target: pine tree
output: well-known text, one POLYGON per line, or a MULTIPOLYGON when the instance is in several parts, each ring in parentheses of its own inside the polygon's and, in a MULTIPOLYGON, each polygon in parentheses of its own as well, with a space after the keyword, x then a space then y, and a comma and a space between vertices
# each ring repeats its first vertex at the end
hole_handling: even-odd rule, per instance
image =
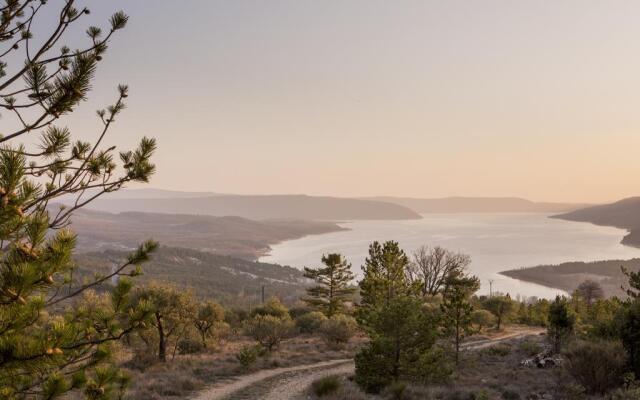
POLYGON ((330 254, 322 257, 322 263, 326 266, 317 269, 313 269, 305 267, 304 272, 304 276, 314 280, 318 285, 311 287, 307 289, 307 297, 303 299, 308 305, 322 312, 329 318, 344 311, 345 304, 356 290, 350 284, 354 277, 351 271, 351 265, 339 254, 330 254))
POLYGON ((53 2, 26 0, 7 0, 1 8, 0 19, 0 108, 4 128, 0 137, 0 399, 20 399, 26 397, 53 399, 73 390, 81 390, 87 399, 104 399, 120 395, 127 379, 109 360, 111 344, 139 328, 150 315, 150 305, 144 301, 133 305, 130 296, 132 282, 126 278, 140 273, 139 267, 156 247, 155 242, 147 242, 108 274, 83 282, 74 279, 72 261, 76 237, 68 228, 73 212, 105 193, 116 191, 129 182, 147 182, 155 168, 150 159, 155 149, 155 140, 144 138, 137 150, 121 152, 117 163, 114 148, 105 145, 107 134, 125 105, 129 88, 119 85, 115 104, 97 112, 101 128, 94 142, 72 141, 70 130, 61 123, 88 95, 96 69, 115 33, 125 27, 128 17, 121 11, 113 15, 105 32, 96 26, 87 28, 88 42, 84 48, 71 51, 62 41, 65 34, 88 14, 90 10, 74 8, 74 0, 53 2), (42 13, 55 14, 54 25, 35 29, 42 13), (55 208, 51 205, 63 196, 68 206, 55 208), (114 287, 110 285, 112 277, 122 277, 114 287), (52 29, 40 38, 33 33, 52 29), (100 287, 100 295, 92 291, 100 287))
POLYGON ((396 296, 416 292, 417 288, 408 280, 408 272, 409 260, 406 254, 399 246, 397 242, 391 241, 387 241, 382 245, 376 241, 371 244, 369 248, 369 256, 365 261, 363 268, 363 278, 359 283, 361 298, 360 309, 379 306, 384 303, 389 304, 392 299, 396 296))
POLYGON ((356 356, 356 382, 368 392, 377 392, 393 381, 408 379, 429 383, 437 381, 448 375, 449 371, 435 345, 438 337, 438 326, 439 322, 437 314, 425 307, 423 297, 418 286, 411 283, 407 277, 408 258, 395 242, 387 242, 382 245, 375 241, 370 247, 368 256, 363 267, 364 277, 360 283, 362 301, 356 312, 357 322, 370 338, 369 342, 356 356))
POLYGON ((565 341, 574 330, 575 322, 575 317, 570 310, 568 304, 567 299, 563 297, 557 296, 551 304, 549 310, 549 318, 548 335, 551 341, 555 352, 559 353, 565 341))
POLYGON ((473 276, 466 276, 460 273, 452 273, 444 282, 443 299, 441 307, 445 332, 453 339, 455 354, 455 362, 457 366, 459 362, 460 345, 463 338, 473 333, 472 324, 472 319, 473 307, 469 300, 470 296, 479 289, 480 283, 477 277, 473 276))

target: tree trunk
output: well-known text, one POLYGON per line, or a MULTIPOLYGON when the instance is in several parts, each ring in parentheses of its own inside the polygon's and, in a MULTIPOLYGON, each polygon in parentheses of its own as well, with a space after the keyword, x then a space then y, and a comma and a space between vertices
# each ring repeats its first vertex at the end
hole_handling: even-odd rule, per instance
POLYGON ((159 338, 158 357, 160 361, 165 362, 166 362, 166 345, 163 327, 162 322, 160 315, 156 313, 157 328, 158 330, 159 338))

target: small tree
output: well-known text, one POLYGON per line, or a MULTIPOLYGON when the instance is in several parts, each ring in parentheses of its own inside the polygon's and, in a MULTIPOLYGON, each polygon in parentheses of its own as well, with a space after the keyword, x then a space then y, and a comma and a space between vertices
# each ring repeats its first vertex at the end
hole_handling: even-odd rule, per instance
POLYGON ((560 352, 562 346, 571 333, 573 333, 575 322, 575 317, 570 310, 566 298, 558 296, 556 296, 555 300, 551 303, 549 311, 549 319, 548 334, 556 353, 560 352))
POLYGON ((355 357, 356 371, 356 382, 368 392, 377 392, 390 383, 402 379, 412 379, 424 382, 434 381, 447 374, 447 368, 435 347, 438 331, 437 313, 427 309, 424 305, 424 300, 418 288, 408 278, 407 273, 408 259, 396 242, 387 242, 382 245, 375 241, 370 247, 368 256, 363 267, 363 280, 359 282, 362 300, 356 312, 358 324, 368 335, 370 339, 369 343, 361 349, 355 357))
POLYGON ((496 320, 495 316, 490 312, 486 310, 482 309, 477 309, 479 310, 474 310, 471 314, 471 321, 477 326, 479 331, 486 327, 488 327, 494 324, 496 320))
POLYGON ((323 322, 327 320, 327 317, 322 313, 318 311, 313 311, 302 315, 295 319, 296 326, 299 328, 302 333, 308 333, 310 334, 318 332, 323 322))
POLYGON ((467 255, 453 252, 438 246, 432 248, 427 246, 423 246, 414 252, 412 262, 407 270, 411 281, 416 282, 424 296, 429 295, 434 296, 444 288, 446 279, 453 274, 464 274, 468 266, 471 262, 471 258, 467 255))
POLYGON ((441 305, 441 309, 443 318, 442 323, 447 335, 453 338, 455 353, 455 362, 457 366, 459 362, 459 357, 460 345, 463 338, 473 333, 472 324, 472 315, 473 307, 469 301, 469 297, 479 289, 480 285, 479 279, 474 276, 465 276, 458 272, 454 272, 446 279, 443 294, 443 301, 441 305))
POLYGON ((136 300, 139 302, 148 302, 152 308, 152 316, 149 322, 154 327, 158 342, 157 356, 160 361, 166 362, 167 348, 171 340, 174 340, 176 345, 188 326, 192 324, 196 311, 196 307, 190 292, 178 289, 169 285, 156 283, 152 283, 146 287, 140 288, 136 291, 136 300))
POLYGON ((291 334, 294 327, 292 320, 289 317, 281 318, 271 315, 257 315, 246 325, 246 333, 250 336, 270 352, 281 343, 281 341, 291 334))
POLYGON ((206 301, 199 306, 196 317, 194 320, 194 325, 201 337, 203 347, 207 349, 207 338, 211 337, 216 326, 224 321, 225 314, 223 308, 218 303, 211 301, 206 301))
POLYGON ((351 265, 339 254, 330 254, 322 257, 323 268, 313 269, 305 267, 304 276, 315 281, 318 285, 311 287, 307 289, 307 297, 303 299, 308 305, 322 312, 329 318, 335 315, 343 312, 345 303, 351 296, 355 292, 355 288, 350 286, 350 282, 354 279, 351 270, 351 265))
POLYGON ((395 296, 389 304, 373 309, 369 309, 365 324, 361 325, 369 335, 370 341, 355 355, 356 382, 367 392, 376 393, 391 383, 403 380, 412 380, 426 384, 437 383, 446 377, 450 372, 445 359, 436 346, 438 335, 438 322, 436 314, 423 307, 421 296, 395 296))
POLYGON ((496 319, 496 329, 499 330, 501 329, 502 322, 515 310, 515 305, 512 299, 507 295, 500 295, 498 296, 494 296, 487 299, 483 302, 483 307, 495 315, 496 319))
POLYGON ((582 298, 587 305, 587 307, 591 307, 595 301, 599 300, 604 298, 604 291, 600 284, 592 280, 586 280, 577 287, 576 292, 579 297, 582 298))

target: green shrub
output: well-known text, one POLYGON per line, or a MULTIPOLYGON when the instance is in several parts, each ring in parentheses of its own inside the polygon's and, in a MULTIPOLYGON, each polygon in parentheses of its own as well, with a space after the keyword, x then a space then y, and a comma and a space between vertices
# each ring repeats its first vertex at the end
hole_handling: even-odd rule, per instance
POLYGON ((270 352, 279 345, 282 340, 292 333, 294 325, 288 315, 284 318, 280 318, 270 315, 257 315, 246 325, 246 333, 254 339, 270 352))
POLYGON ((480 330, 494 325, 496 320, 495 316, 490 312, 486 310, 482 309, 478 309, 473 311, 471 315, 471 320, 473 324, 477 325, 480 330))
POLYGON ((202 352, 204 350, 204 346, 201 340, 194 338, 184 338, 178 342, 178 347, 177 347, 179 354, 194 354, 202 352))
POLYGON ((327 317, 322 313, 318 311, 312 311, 314 312, 309 312, 298 317, 295 321, 296 325, 300 331, 299 332, 312 334, 318 332, 323 322, 327 320, 327 317))
POLYGON ((266 316, 272 316, 278 318, 290 318, 289 311, 285 305, 276 297, 271 297, 261 306, 255 308, 253 312, 253 316, 259 315, 266 316))
POLYGON ((621 343, 610 341, 579 341, 572 344, 564 353, 566 360, 564 366, 567 371, 578 383, 584 387, 589 394, 602 394, 622 384, 623 373, 626 361, 626 355, 621 343))
POLYGON ((252 366, 257 360, 260 355, 262 350, 261 346, 257 346, 246 346, 242 347, 236 355, 237 360, 239 361, 242 367, 246 369, 252 366))
POLYGON ((351 317, 339 314, 322 322, 320 329, 321 334, 326 343, 332 346, 341 346, 348 342, 355 333, 357 328, 357 322, 351 317))
POLYGON ((341 383, 339 377, 334 375, 323 377, 313 382, 311 386, 312 391, 316 396, 321 397, 337 392, 341 388, 341 383))

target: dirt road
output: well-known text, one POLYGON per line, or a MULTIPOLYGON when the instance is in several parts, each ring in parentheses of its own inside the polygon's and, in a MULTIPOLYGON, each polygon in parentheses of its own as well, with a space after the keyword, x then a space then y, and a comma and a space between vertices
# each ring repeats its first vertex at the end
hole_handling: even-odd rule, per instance
MULTIPOLYGON (((354 365, 352 359, 343 359, 290 367, 259 371, 252 374, 238 377, 233 381, 219 384, 204 391, 197 395, 193 400, 249 400, 253 399, 272 400, 296 400, 305 398, 304 393, 311 383, 321 377, 329 375, 348 375, 354 373, 354 365)), ((462 347, 467 350, 478 350, 504 341, 542 333, 544 329, 532 328, 513 330, 494 337, 465 343, 462 347)))

